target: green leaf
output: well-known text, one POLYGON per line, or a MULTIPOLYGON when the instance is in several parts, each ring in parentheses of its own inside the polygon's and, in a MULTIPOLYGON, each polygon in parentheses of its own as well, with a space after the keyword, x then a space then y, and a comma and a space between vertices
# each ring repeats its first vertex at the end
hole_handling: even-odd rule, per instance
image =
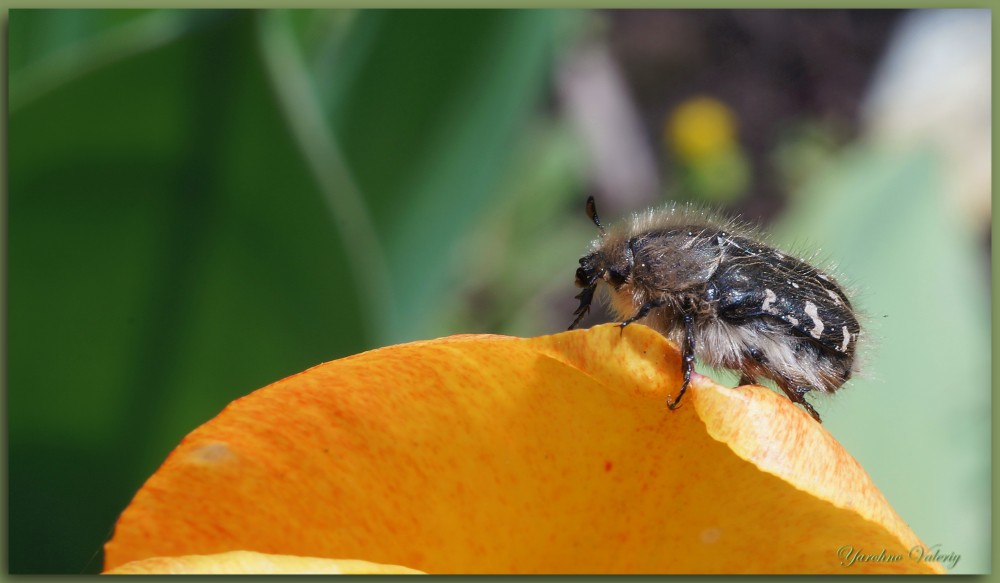
POLYGON ((180 438, 235 398, 310 366, 395 341, 425 336, 448 291, 452 256, 460 239, 484 215, 508 169, 521 126, 542 97, 557 14, 545 11, 324 12, 178 11, 104 12, 14 11, 9 22, 12 52, 9 129, 9 350, 11 570, 16 573, 80 573, 100 570, 100 549, 120 510, 180 438))
POLYGON ((394 297, 391 312, 394 325, 386 341, 394 342, 419 338, 438 295, 446 290, 447 268, 453 258, 454 243, 488 206, 511 159, 518 129, 539 99, 552 53, 555 13, 544 11, 367 11, 359 15, 337 73, 327 90, 334 123, 385 249, 394 289, 406 290, 394 297))
POLYGON ((957 552, 968 557, 957 572, 978 572, 975 557, 988 555, 988 543, 978 535, 988 529, 989 469, 981 456, 990 446, 990 345, 988 283, 982 277, 983 251, 942 185, 943 160, 932 150, 915 146, 910 151, 891 151, 864 144, 853 148, 803 191, 779 227, 783 237, 822 245, 821 258, 836 259, 847 284, 856 288, 856 302, 864 317, 865 342, 859 348, 864 370, 833 397, 813 401, 832 413, 824 416, 830 429, 867 469, 893 505, 928 545, 940 544, 943 552, 957 552), (963 490, 962 497, 938 495, 963 490), (947 533, 946 541, 934 533, 947 533))

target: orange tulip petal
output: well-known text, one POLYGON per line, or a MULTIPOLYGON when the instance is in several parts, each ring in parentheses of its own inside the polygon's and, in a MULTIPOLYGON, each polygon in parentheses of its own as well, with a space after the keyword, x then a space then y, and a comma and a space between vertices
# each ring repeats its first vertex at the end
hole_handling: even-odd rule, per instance
POLYGON ((342 560, 282 555, 274 555, 245 551, 234 551, 215 555, 194 555, 178 557, 156 557, 129 562, 105 573, 120 575, 153 574, 421 574, 421 572, 395 565, 385 565, 356 560, 342 560))
POLYGON ((278 382, 237 401, 187 437, 143 487, 118 522, 114 538, 106 546, 107 568, 145 557, 219 553, 239 549, 317 557, 350 557, 378 563, 405 565, 432 573, 820 573, 943 572, 941 565, 910 559, 908 551, 921 543, 879 493, 868 476, 823 427, 783 397, 763 387, 726 388, 697 376, 678 411, 668 411, 664 403, 680 386, 680 357, 674 346, 649 328, 607 326, 531 339, 490 336, 461 336, 384 348, 324 364, 278 382))

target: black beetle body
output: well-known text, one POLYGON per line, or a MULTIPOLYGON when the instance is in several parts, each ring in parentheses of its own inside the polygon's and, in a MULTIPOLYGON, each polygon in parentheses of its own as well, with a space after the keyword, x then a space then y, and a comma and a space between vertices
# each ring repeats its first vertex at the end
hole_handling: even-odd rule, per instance
POLYGON ((581 302, 571 329, 587 314, 598 284, 604 282, 610 291, 611 306, 621 320, 621 327, 641 320, 683 348, 684 381, 676 399, 667 404, 674 409, 689 385, 696 357, 709 366, 740 370, 742 384, 755 384, 760 377, 773 380, 792 401, 803 406, 818 422, 821 418, 804 397, 809 391, 834 392, 856 372, 855 350, 862 330, 848 296, 832 277, 805 262, 762 243, 732 222, 719 223, 700 211, 687 207, 671 207, 635 215, 631 221, 606 232, 600 222, 592 196, 587 202, 588 215, 601 231, 601 237, 593 243, 591 252, 580 259, 575 285, 584 289, 577 297, 581 302))

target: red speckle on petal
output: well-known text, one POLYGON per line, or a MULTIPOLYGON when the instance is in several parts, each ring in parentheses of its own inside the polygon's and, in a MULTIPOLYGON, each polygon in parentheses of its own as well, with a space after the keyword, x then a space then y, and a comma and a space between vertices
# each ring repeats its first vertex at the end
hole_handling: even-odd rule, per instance
POLYGON ((607 472, 611 471, 612 467, 612 461, 608 460, 606 460, 604 466, 605 471, 607 472))

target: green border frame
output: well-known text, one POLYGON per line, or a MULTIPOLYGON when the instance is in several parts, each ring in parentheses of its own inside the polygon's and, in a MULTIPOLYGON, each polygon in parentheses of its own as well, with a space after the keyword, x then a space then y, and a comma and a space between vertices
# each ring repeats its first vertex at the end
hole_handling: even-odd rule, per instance
MULTIPOLYGON (((631 9, 639 8, 708 9, 802 8, 813 9, 832 8, 879 9, 938 8, 992 8, 1000 2, 981 0, 953 3, 925 0, 905 2, 897 0, 843 0, 809 3, 780 0, 768 0, 745 3, 728 0, 703 0, 699 2, 668 0, 632 0, 615 5, 606 1, 582 0, 548 0, 544 2, 532 2, 528 0, 496 0, 476 4, 465 0, 436 0, 421 2, 394 0, 363 2, 356 0, 299 0, 289 5, 281 6, 274 2, 223 0, 200 2, 196 0, 161 0, 152 5, 133 0, 108 0, 90 5, 72 0, 14 0, 1 3, 4 40, 2 49, 4 72, 0 85, 7 112, 7 42, 9 9, 66 8, 97 8, 101 9, 130 8, 316 8, 573 8, 594 9, 598 8, 631 9)), ((2 145, 4 182, 0 208, 0 216, 7 218, 6 167, 7 142, 6 137, 7 118, 5 114, 0 121, 0 133, 3 137, 2 145)), ((647 580, 688 580, 709 581, 723 578, 714 576, 696 577, 658 576, 643 578, 647 580)), ((997 274, 997 244, 992 242, 993 290, 997 290, 1000 279, 997 274)), ((4 293, 1 319, 6 322, 6 261, 4 261, 0 284, 4 293)), ((32 576, 31 581, 64 580, 65 576, 32 576)), ((11 576, 6 569, 0 574, 0 582, 9 579, 25 579, 29 576, 11 576)), ((3 478, 3 490, 6 495, 7 456, 0 473, 3 478)), ((992 555, 1000 554, 1000 543, 994 535, 992 542, 992 555)), ((1000 358, 1000 349, 994 340, 991 348, 993 360, 1000 358)), ((997 436, 994 432, 992 461, 996 462, 997 436)), ((0 245, 1 257, 6 258, 6 236, 0 245)), ((0 341, 6 357, 6 326, 0 341)), ((587 579, 616 580, 624 577, 607 576, 587 579)), ((997 482, 997 464, 993 463, 992 479, 997 482)), ((997 53, 995 41, 992 46, 994 69, 997 53)), ((9 565, 9 559, 5 543, 2 556, 9 565)), ((782 577, 783 581, 807 579, 802 577, 782 577)), ((449 580, 472 580, 472 577, 450 577, 449 580)), ((993 338, 996 338, 997 322, 992 321, 993 338)), ((995 125, 992 130, 995 145, 998 132, 995 125)), ((992 153, 995 168, 997 152, 995 146, 992 153)), ((996 23, 996 14, 991 13, 991 25, 996 23)), ((528 580, 543 580, 543 577, 527 577, 528 580)), ((998 303, 995 294, 992 305, 995 309, 998 303)), ((996 378, 992 377, 992 385, 996 390, 996 378)), ((5 455, 7 435, 3 436, 5 455)), ((990 521, 996 526, 995 513, 990 521)), ((989 574, 974 578, 992 578, 989 574)), ((997 416, 994 402, 993 420, 997 416)), ((194 580, 211 579, 196 576, 194 580)), ((8 499, 5 495, 3 503, 5 508, 8 499)))

